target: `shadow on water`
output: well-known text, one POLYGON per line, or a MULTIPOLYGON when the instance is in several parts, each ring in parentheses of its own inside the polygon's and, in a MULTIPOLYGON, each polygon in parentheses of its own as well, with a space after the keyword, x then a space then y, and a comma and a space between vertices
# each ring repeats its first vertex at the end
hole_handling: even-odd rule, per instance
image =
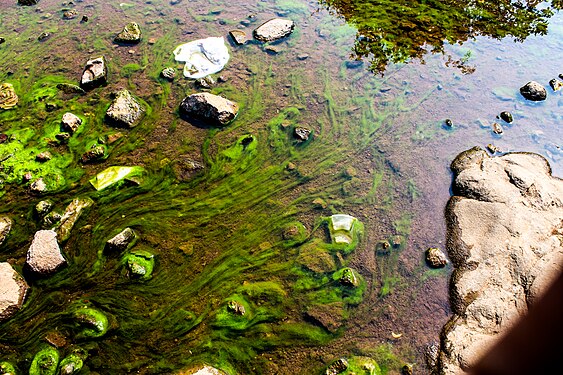
MULTIPOLYGON (((489 0, 483 1, 433 0, 374 1, 319 0, 319 3, 357 28, 356 38, 350 58, 358 60, 365 58, 370 59, 370 71, 383 74, 390 63, 403 63, 415 59, 423 61, 426 53, 444 53, 445 44, 462 44, 467 41, 482 36, 498 39, 513 37, 516 41, 521 42, 531 35, 543 35, 547 33, 549 19, 557 11, 563 8, 563 4, 557 0, 552 2, 532 1, 489 0)), ((466 65, 469 56, 455 61, 450 55, 447 65, 459 68, 464 74, 471 73, 475 69, 466 65)))

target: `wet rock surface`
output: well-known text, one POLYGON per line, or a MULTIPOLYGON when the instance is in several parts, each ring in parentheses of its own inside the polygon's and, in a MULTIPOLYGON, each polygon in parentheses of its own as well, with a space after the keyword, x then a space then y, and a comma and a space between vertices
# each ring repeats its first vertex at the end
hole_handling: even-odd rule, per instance
POLYGON ((77 131, 79 127, 82 123, 82 120, 77 116, 69 112, 68 112, 63 115, 61 122, 61 130, 72 134, 77 131))
POLYGON ((520 88, 520 92, 524 98, 533 101, 544 101, 547 97, 547 93, 544 87, 540 83, 533 81, 527 82, 527 84, 520 88))
POLYGON ((447 251, 455 269, 452 275, 450 297, 453 315, 443 330, 437 369, 440 374, 464 374, 528 309, 542 295, 563 269, 563 181, 551 175, 550 166, 542 156, 528 153, 511 153, 498 157, 489 157, 482 149, 474 148, 459 155, 452 164, 455 177, 453 185, 453 196, 448 203, 446 210, 447 230, 447 251))
POLYGON ((188 368, 190 369, 183 370, 177 373, 179 375, 224 375, 226 374, 222 371, 208 365, 199 365, 199 366, 188 368))
POLYGON ((106 249, 110 251, 120 252, 126 250, 127 248, 136 238, 135 233, 131 228, 125 228, 124 230, 106 242, 106 249))
POLYGON ((285 19, 278 19, 273 19, 266 22, 254 30, 253 34, 256 39, 263 42, 269 42, 277 40, 285 37, 291 34, 295 26, 293 21, 285 19))
POLYGON ((12 267, 8 262, 0 262, 0 321, 7 319, 14 315, 22 306, 28 287, 27 283, 24 280, 12 267))
POLYGON ((245 32, 241 30, 233 30, 229 32, 229 34, 233 40, 237 45, 244 45, 247 41, 247 36, 245 32))
POLYGON ((84 89, 88 90, 103 85, 107 84, 107 69, 104 57, 100 57, 88 61, 85 66, 82 76, 80 86, 84 89))
POLYGON ((135 44, 140 42, 142 35, 141 30, 139 26, 136 22, 129 22, 124 28, 115 38, 115 42, 119 43, 130 44, 135 44))
POLYGON ((180 111, 185 115, 208 122, 213 125, 217 125, 222 126, 226 125, 236 117, 239 108, 237 103, 219 96, 208 93, 196 93, 185 98, 180 105, 180 111))
POLYGON ((106 118, 110 124, 118 127, 133 128, 138 124, 144 115, 145 111, 144 107, 133 96, 128 90, 121 90, 115 94, 115 98, 106 113, 106 118))
POLYGON ((0 245, 2 245, 5 241, 9 234, 12 227, 13 222, 10 218, 6 216, 2 216, 1 218, 0 216, 0 245))
POLYGON ((445 255, 440 249, 436 248, 428 248, 426 251, 426 261, 429 266, 433 268, 440 268, 444 267, 447 263, 447 260, 445 255))
POLYGON ((66 261, 62 255, 57 239, 57 235, 55 231, 51 230, 41 230, 35 233, 33 240, 27 253, 26 265, 34 272, 41 275, 46 275, 54 273, 58 269, 66 264, 66 261))

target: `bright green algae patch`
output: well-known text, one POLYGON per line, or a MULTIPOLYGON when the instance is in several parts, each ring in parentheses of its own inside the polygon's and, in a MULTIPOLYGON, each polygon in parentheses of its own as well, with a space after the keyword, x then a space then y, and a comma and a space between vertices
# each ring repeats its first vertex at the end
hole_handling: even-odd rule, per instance
POLYGON ((147 280, 151 278, 155 263, 155 259, 154 255, 147 251, 141 250, 135 250, 123 256, 122 261, 128 272, 130 278, 134 279, 143 280, 147 280))
POLYGON ((0 362, 0 374, 7 375, 16 375, 16 371, 14 366, 11 363, 7 362, 0 362))
POLYGON ((59 360, 59 354, 56 348, 48 347, 43 349, 36 354, 34 358, 29 369, 29 375, 55 375, 58 366, 59 360))
POLYGON ((105 335, 109 328, 109 321, 105 314, 99 310, 88 306, 80 306, 75 308, 72 314, 76 328, 78 332, 78 336, 86 338, 97 338, 105 335))

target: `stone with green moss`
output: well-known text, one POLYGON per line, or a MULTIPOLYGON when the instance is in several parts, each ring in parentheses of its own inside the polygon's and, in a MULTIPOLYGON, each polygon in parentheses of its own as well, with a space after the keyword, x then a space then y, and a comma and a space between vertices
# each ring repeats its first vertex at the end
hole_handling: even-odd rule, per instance
POLYGON ((344 268, 341 272, 339 279, 339 281, 342 285, 350 287, 357 287, 359 284, 359 280, 354 270, 350 268, 344 268))
POLYGON ((60 362, 59 369, 59 375, 71 375, 77 373, 82 369, 83 365, 83 356, 78 354, 73 353, 69 355, 60 362))
POLYGON ((73 313, 74 320, 76 325, 80 331, 79 336, 90 338, 96 338, 105 335, 109 327, 109 323, 108 319, 104 313, 94 308, 86 306, 80 306, 73 313))
POLYGON ((155 262, 154 255, 146 251, 141 250, 137 250, 127 254, 123 257, 122 262, 126 268, 129 276, 134 279, 147 280, 151 278, 154 267, 155 262))
POLYGON ((282 236, 283 240, 287 242, 292 244, 299 243, 305 241, 308 235, 307 230, 304 225, 300 222, 296 221, 297 222, 292 222, 284 226, 282 230, 282 236))
POLYGON ((55 348, 51 347, 47 347, 38 352, 34 357, 31 365, 29 371, 29 375, 55 375, 58 366, 59 360, 59 353, 55 348))
POLYGON ((325 372, 326 375, 381 375, 382 373, 380 368, 376 361, 368 357, 358 356, 354 356, 346 358, 340 358, 332 362, 327 368, 325 372))
POLYGON ((0 374, 7 375, 16 375, 16 370, 14 366, 10 363, 5 361, 1 362, 0 363, 0 374))

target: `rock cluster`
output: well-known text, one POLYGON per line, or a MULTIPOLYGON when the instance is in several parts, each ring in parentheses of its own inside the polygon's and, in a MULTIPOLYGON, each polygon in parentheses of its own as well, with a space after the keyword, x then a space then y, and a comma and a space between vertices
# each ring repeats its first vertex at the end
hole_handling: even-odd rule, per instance
POLYGON ((522 153, 511 153, 498 157, 491 157, 483 150, 476 147, 459 155, 451 165, 455 178, 453 184, 453 196, 447 205, 446 214, 448 228, 447 241, 448 254, 455 269, 451 279, 450 298, 453 315, 443 329, 437 371, 441 374, 462 374, 469 370, 492 345, 522 316, 563 270, 563 180, 552 176, 550 166, 544 158, 536 154, 522 153))

